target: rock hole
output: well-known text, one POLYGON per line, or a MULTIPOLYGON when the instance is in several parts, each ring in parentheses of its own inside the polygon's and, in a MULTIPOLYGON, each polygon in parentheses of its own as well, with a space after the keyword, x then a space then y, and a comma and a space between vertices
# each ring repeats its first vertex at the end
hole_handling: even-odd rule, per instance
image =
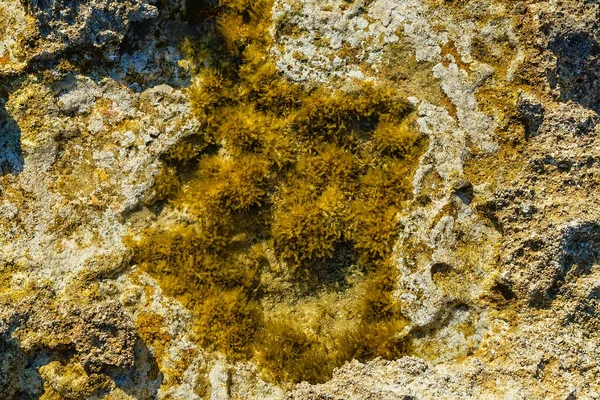
POLYGON ((459 187, 455 190, 455 194, 464 204, 469 205, 472 201, 474 197, 474 190, 473 186, 471 182, 466 181, 459 187))
POLYGON ((437 284, 441 277, 447 275, 453 271, 453 267, 448 264, 444 263, 434 263, 431 267, 431 277, 433 281, 437 284))
POLYGON ((500 295, 506 301, 510 301, 516 299, 516 295, 508 285, 502 282, 497 282, 492 286, 491 291, 500 295))

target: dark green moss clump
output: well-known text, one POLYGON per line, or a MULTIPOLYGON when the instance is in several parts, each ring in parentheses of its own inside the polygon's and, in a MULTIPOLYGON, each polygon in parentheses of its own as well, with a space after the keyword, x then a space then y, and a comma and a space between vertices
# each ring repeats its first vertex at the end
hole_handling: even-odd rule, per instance
MULTIPOLYGON (((196 339, 206 348, 224 352, 233 359, 254 359, 271 379, 284 382, 322 382, 331 376, 332 369, 351 359, 367 360, 378 356, 394 358, 403 354, 405 343, 400 333, 406 324, 392 296, 396 274, 390 259, 398 228, 398 217, 410 196, 412 176, 424 144, 412 127, 412 108, 395 90, 372 83, 357 82, 343 89, 307 88, 290 82, 281 75, 268 55, 271 1, 223 1, 211 11, 212 29, 202 38, 185 44, 196 75, 190 94, 197 115, 203 123, 203 133, 175 147, 166 158, 164 171, 157 180, 155 200, 166 199, 186 216, 186 222, 172 222, 142 234, 141 239, 128 241, 135 250, 134 261, 158 280, 166 293, 177 298, 196 315, 196 339), (354 287, 357 295, 351 298, 352 308, 345 317, 329 317, 330 323, 311 327, 294 322, 293 315, 273 317, 274 291, 265 275, 275 265, 288 272, 280 274, 295 289, 277 293, 278 302, 294 305, 302 313, 298 297, 309 303, 322 268, 346 268, 349 259, 365 278, 343 287, 354 287), (339 259, 344 249, 349 248, 353 257, 339 259)), ((325 280, 317 290, 327 293, 335 291, 325 280)))

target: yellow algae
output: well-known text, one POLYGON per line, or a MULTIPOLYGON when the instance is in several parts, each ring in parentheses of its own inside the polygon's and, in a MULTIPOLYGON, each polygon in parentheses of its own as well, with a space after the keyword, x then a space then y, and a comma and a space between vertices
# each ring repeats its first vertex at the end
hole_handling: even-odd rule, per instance
POLYGON ((329 378, 334 368, 351 359, 396 358, 404 353, 407 341, 403 329, 407 323, 392 295, 397 277, 391 257, 400 217, 412 195, 412 176, 426 144, 415 128, 413 111, 401 92, 378 83, 354 81, 338 88, 301 86, 284 79, 270 57, 270 1, 222 1, 215 9, 202 11, 213 25, 202 38, 183 43, 195 76, 190 95, 196 116, 202 123, 202 132, 179 143, 166 155, 152 201, 163 200, 184 218, 161 216, 156 226, 130 237, 125 242, 135 250, 133 261, 157 280, 166 294, 176 298, 194 314, 194 339, 205 349, 223 352, 232 360, 254 360, 267 378, 284 384, 302 381, 323 382, 329 378))

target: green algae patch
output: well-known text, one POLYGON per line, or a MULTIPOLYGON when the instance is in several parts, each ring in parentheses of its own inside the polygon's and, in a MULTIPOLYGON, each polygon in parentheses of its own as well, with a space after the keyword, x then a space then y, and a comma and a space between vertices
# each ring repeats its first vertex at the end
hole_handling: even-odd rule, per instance
POLYGON ((337 88, 304 86, 285 80, 270 57, 270 1, 225 1, 202 12, 207 31, 199 38, 183 43, 195 78, 189 92, 196 116, 202 123, 202 132, 177 144, 163 159, 163 170, 157 179, 155 194, 149 201, 167 202, 168 212, 163 212, 156 225, 125 240, 134 251, 133 262, 156 279, 166 294, 176 298, 195 315, 194 338, 206 350, 222 352, 232 360, 252 360, 260 367, 265 378, 284 384, 304 381, 323 382, 331 377, 333 369, 354 358, 364 361, 380 356, 391 360, 404 354, 408 341, 404 329, 407 323, 392 295, 398 273, 391 258, 401 216, 412 196, 412 177, 426 143, 414 127, 414 111, 399 91, 373 82, 352 81, 337 88))

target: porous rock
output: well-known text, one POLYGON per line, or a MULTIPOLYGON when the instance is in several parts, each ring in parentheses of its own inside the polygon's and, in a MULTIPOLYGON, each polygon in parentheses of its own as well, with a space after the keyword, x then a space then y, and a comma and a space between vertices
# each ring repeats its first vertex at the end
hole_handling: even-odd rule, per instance
POLYGON ((164 294, 153 279, 130 264, 131 252, 121 241, 130 228, 150 227, 164 208, 155 202, 154 182, 161 170, 161 158, 180 140, 200 130, 185 89, 192 79, 179 45, 184 37, 202 35, 202 26, 184 13, 191 2, 134 0, 46 1, 0 0, 0 398, 141 398, 390 399, 479 398, 543 399, 600 398, 598 328, 600 285, 600 210, 597 205, 600 125, 600 5, 597 1, 559 0, 530 1, 476 0, 472 1, 400 0, 347 1, 277 0, 273 4, 272 54, 283 75, 306 86, 325 85, 341 87, 355 79, 378 81, 397 86, 415 107, 415 126, 428 141, 413 178, 413 199, 399 219, 401 228, 394 249, 398 280, 394 293, 408 322, 404 334, 412 336, 410 353, 397 360, 350 361, 335 371, 329 382, 282 387, 263 380, 252 363, 232 363, 199 348, 191 335, 192 318, 188 310, 164 294))

